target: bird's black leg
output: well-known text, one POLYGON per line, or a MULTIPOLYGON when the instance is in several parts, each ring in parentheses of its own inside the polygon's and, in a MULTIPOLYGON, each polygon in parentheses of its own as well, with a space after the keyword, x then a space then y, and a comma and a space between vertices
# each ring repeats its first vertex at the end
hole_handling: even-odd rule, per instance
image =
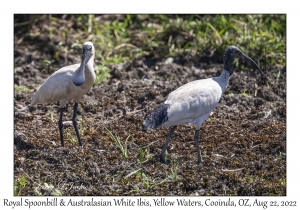
POLYGON ((75 129, 76 134, 78 139, 79 145, 82 146, 82 144, 81 140, 77 126, 76 115, 77 113, 78 103, 75 103, 74 108, 73 118, 72 119, 73 125, 75 129))
POLYGON ((63 131, 63 125, 62 120, 63 112, 63 108, 60 108, 60 115, 58 123, 60 135, 60 138, 62 147, 64 147, 63 131))
POLYGON ((174 133, 174 130, 178 127, 176 126, 172 126, 168 134, 166 142, 162 150, 162 153, 160 155, 160 160, 162 163, 169 164, 165 161, 165 157, 164 157, 168 144, 174 133))
POLYGON ((197 164, 201 163, 202 162, 203 162, 200 152, 199 141, 199 133, 200 129, 195 131, 194 140, 195 142, 198 155, 198 159, 197 164))

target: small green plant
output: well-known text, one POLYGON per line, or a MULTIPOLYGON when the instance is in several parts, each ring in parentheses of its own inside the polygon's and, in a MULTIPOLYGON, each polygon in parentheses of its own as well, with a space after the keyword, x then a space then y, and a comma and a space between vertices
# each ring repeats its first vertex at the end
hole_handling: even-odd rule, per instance
POLYGON ((141 172, 142 173, 137 172, 136 175, 136 177, 137 179, 142 181, 144 185, 145 188, 149 188, 151 184, 150 180, 149 179, 146 175, 145 173, 141 172))
POLYGON ((62 192, 61 194, 60 190, 56 189, 54 189, 54 195, 57 196, 62 196, 62 192))
POLYGON ((53 112, 52 105, 50 105, 50 110, 49 117, 52 123, 54 122, 53 112))
POLYGON ((19 85, 21 86, 14 84, 14 90, 19 91, 26 91, 30 90, 27 86, 19 85))
POLYGON ((66 128, 67 135, 67 139, 64 140, 71 142, 73 144, 77 142, 77 140, 72 134, 71 130, 68 128, 67 130, 66 128))
POLYGON ((110 76, 110 69, 106 66, 102 64, 100 65, 99 65, 95 67, 96 79, 94 83, 94 85, 100 84, 102 82, 106 79, 108 79, 110 76))
POLYGON ((14 196, 16 196, 20 194, 22 188, 26 186, 26 185, 29 181, 27 180, 25 176, 21 176, 17 179, 18 180, 14 182, 14 196))
POLYGON ((234 93, 230 93, 228 94, 227 95, 227 96, 232 97, 236 96, 235 95, 234 93))
POLYGON ((134 189, 129 191, 130 194, 134 194, 135 192, 139 192, 139 189, 134 189))
POLYGON ((83 119, 82 118, 78 118, 79 122, 80 122, 78 126, 79 133, 82 135, 84 135, 85 129, 83 125, 83 119))
POLYGON ((122 144, 120 140, 114 135, 113 135, 111 131, 104 126, 103 126, 107 131, 110 135, 112 139, 113 139, 116 145, 118 146, 122 153, 122 155, 124 158, 128 158, 127 142, 130 137, 132 137, 133 140, 133 136, 129 135, 126 139, 124 145, 124 147, 122 144))
POLYGON ((278 158, 279 160, 283 160, 283 156, 282 152, 280 152, 278 158))
POLYGON ((145 187, 148 188, 150 187, 150 182, 147 176, 143 173, 142 172, 142 176, 144 183, 145 187))
POLYGON ((150 150, 148 146, 147 148, 145 148, 144 152, 144 156, 146 159, 147 160, 151 158, 153 156, 150 154, 150 150))
POLYGON ((168 79, 170 81, 174 80, 173 76, 169 76, 168 79))
POLYGON ((166 150, 164 157, 165 161, 168 162, 168 158, 169 154, 168 155, 168 150, 166 150))
POLYGON ((211 122, 215 121, 216 118, 212 115, 210 116, 209 117, 207 121, 209 122, 211 122))
POLYGON ((51 66, 55 61, 56 60, 50 60, 44 59, 42 62, 42 68, 51 66))
POLYGON ((276 82, 281 76, 281 71, 278 71, 277 77, 276 78, 276 82))
POLYGON ((247 93, 246 93, 245 89, 240 95, 246 97, 251 97, 251 94, 247 93))
POLYGON ((140 146, 140 150, 139 148, 140 154, 140 159, 139 157, 140 163, 141 168, 143 163, 144 162, 148 160, 152 157, 150 154, 149 147, 148 147, 144 149, 140 146))
POLYGON ((172 177, 175 182, 177 180, 178 168, 178 163, 175 159, 173 162, 173 167, 172 168, 174 169, 171 169, 172 173, 172 177))
POLYGON ((286 186, 286 181, 279 181, 280 185, 286 186))

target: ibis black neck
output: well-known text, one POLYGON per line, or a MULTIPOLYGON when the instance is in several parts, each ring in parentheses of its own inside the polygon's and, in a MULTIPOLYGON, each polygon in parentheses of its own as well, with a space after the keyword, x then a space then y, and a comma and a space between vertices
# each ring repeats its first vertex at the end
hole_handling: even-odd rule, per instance
POLYGON ((233 57, 232 57, 230 52, 229 51, 230 49, 229 48, 225 51, 223 59, 224 61, 224 70, 228 71, 230 75, 231 76, 233 72, 231 69, 232 64, 233 60, 233 57))

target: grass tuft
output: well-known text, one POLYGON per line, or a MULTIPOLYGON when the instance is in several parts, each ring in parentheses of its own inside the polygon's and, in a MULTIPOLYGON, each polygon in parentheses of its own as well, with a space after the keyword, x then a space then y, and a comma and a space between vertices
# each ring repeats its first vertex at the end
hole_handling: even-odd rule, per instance
POLYGON ((127 142, 131 136, 132 140, 133 138, 133 136, 129 135, 126 139, 124 145, 124 147, 122 144, 120 140, 114 135, 113 135, 111 131, 104 126, 103 126, 109 134, 114 141, 117 146, 118 146, 122 153, 123 158, 126 158, 127 160, 128 157, 127 142))

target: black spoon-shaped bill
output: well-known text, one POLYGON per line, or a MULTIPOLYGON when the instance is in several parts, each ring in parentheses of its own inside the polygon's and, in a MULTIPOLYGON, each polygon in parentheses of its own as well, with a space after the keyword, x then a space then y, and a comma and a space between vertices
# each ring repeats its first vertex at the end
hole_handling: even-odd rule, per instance
POLYGON ((92 47, 88 45, 84 45, 83 48, 82 56, 82 60, 79 68, 75 73, 73 80, 73 83, 77 86, 78 86, 82 85, 85 81, 85 77, 84 72, 86 65, 89 60, 91 55, 92 47))

